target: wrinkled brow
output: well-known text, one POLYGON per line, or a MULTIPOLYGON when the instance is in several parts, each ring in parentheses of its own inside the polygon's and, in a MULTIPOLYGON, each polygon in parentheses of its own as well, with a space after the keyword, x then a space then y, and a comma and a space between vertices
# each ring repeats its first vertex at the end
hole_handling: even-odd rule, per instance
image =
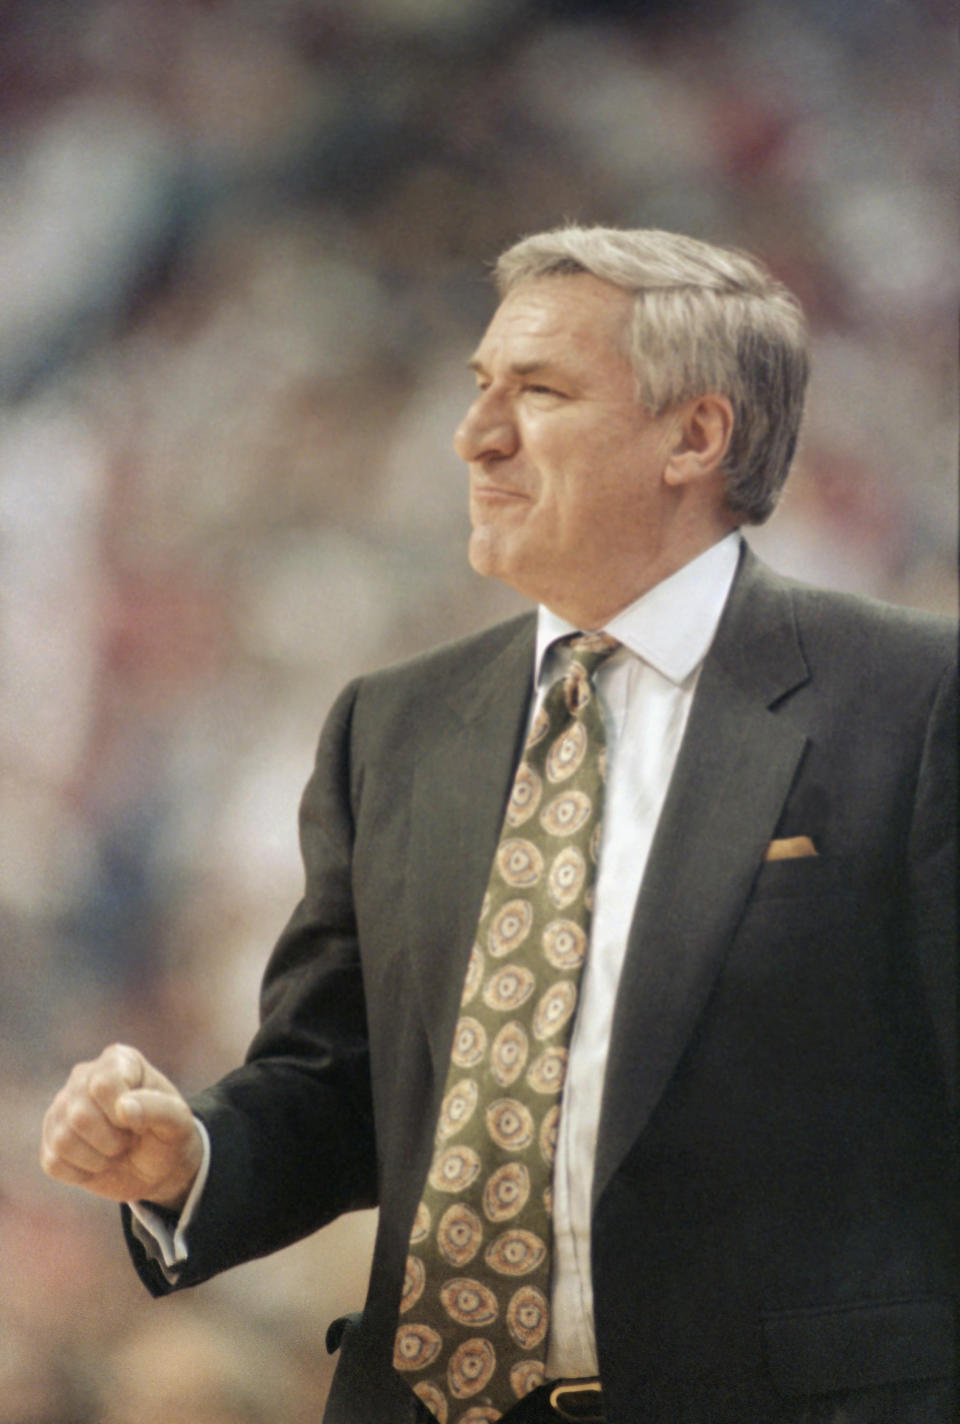
MULTIPOLYGON (((542 360, 532 359, 531 360, 511 362, 508 368, 511 374, 523 377, 555 369, 554 363, 542 360)), ((482 360, 477 357, 472 357, 467 363, 467 368, 477 374, 485 373, 486 368, 482 360)))

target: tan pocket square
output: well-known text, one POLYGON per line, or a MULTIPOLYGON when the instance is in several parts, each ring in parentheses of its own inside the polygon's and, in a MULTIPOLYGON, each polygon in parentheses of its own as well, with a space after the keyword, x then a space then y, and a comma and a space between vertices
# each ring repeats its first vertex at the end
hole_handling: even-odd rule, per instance
POLYGON ((767 849, 764 859, 768 861, 816 856, 818 853, 811 838, 806 835, 772 840, 767 849))

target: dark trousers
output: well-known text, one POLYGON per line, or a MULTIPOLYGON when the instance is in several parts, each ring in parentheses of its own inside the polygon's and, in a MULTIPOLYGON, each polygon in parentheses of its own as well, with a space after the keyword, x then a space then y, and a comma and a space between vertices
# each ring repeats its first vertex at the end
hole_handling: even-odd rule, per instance
POLYGON ((898 1382, 875 1387, 810 1396, 787 1397, 771 1389, 765 1399, 763 1390, 716 1389, 710 1391, 710 1396, 698 1399, 680 1395, 663 1397, 649 1408, 640 1407, 632 1424, 697 1424, 955 1424, 955 1392, 949 1380, 915 1382, 898 1382))
MULTIPOLYGON (((951 1380, 914 1383, 895 1383, 868 1389, 789 1399, 771 1390, 768 1399, 752 1385, 748 1390, 716 1387, 698 1398, 686 1393, 657 1391, 656 1397, 638 1404, 629 1418, 619 1418, 609 1424, 955 1424, 956 1396, 951 1380)), ((503 1416, 503 1424, 558 1424, 558 1417, 549 1407, 549 1388, 533 1392, 503 1416)), ((436 1424, 435 1418, 418 1402, 417 1424, 436 1424)))

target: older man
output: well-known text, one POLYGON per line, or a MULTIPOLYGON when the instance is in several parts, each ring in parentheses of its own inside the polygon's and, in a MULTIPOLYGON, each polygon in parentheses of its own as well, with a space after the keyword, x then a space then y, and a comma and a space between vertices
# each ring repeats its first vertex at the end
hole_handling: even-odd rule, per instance
POLYGON ((266 969, 260 1029, 244 1066, 190 1103, 132 1048, 116 1047, 76 1069, 46 1116, 43 1156, 50 1175, 124 1202, 131 1251, 151 1291, 176 1289, 304 1236, 345 1210, 379 1204, 380 1222, 366 1308, 332 1333, 342 1348, 327 1424, 580 1420, 625 1424, 946 1424, 952 1417, 952 1043, 953 630, 939 620, 784 582, 743 547, 737 528, 771 513, 795 448, 807 371, 803 322, 794 300, 752 259, 666 232, 567 229, 523 240, 499 260, 500 305, 471 362, 478 390, 454 440, 470 471, 471 563, 537 602, 538 612, 350 685, 330 713, 301 812, 306 890, 266 969))

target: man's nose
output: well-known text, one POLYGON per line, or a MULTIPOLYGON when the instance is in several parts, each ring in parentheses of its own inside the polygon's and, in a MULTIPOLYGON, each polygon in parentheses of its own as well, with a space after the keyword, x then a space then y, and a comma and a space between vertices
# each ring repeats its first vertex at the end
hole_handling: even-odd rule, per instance
POLYGON ((475 399, 454 434, 453 445, 458 456, 467 463, 475 463, 488 458, 504 457, 513 454, 517 447, 517 433, 510 409, 501 399, 482 391, 475 399))

